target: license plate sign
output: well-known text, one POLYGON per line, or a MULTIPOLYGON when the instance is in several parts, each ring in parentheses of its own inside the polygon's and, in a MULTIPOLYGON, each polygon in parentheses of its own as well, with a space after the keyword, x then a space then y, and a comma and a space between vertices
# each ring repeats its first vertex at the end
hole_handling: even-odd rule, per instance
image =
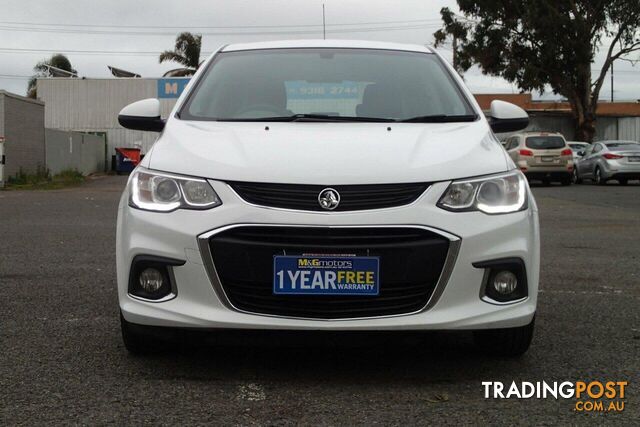
POLYGON ((629 162, 640 162, 640 156, 629 156, 628 159, 629 162))
POLYGON ((542 162, 554 162, 556 160, 555 156, 542 156, 541 158, 542 162))
POLYGON ((274 256, 273 294, 302 295, 379 295, 379 257, 304 256, 274 256))

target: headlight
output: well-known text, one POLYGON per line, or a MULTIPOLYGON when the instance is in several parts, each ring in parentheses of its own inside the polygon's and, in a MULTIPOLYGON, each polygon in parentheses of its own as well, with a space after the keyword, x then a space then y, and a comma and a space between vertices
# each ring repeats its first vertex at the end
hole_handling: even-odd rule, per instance
POLYGON ((501 214, 519 211, 527 208, 527 188, 526 179, 520 171, 515 171, 473 179, 455 181, 451 183, 437 204, 441 208, 452 211, 474 211, 478 210, 488 214, 501 214))
POLYGON ((195 178, 151 171, 143 168, 137 168, 130 180, 130 194, 129 205, 135 208, 152 211, 167 212, 179 209, 209 209, 222 204, 217 194, 205 179, 195 178))

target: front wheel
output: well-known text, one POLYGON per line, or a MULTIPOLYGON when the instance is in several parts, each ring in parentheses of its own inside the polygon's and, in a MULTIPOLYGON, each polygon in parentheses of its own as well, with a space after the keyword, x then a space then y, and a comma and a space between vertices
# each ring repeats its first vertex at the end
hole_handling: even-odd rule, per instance
POLYGON ((594 180, 597 185, 605 185, 606 183, 606 181, 602 176, 601 170, 598 166, 595 170, 595 178, 594 180))
POLYGON ((581 179, 577 170, 578 169, 574 167, 571 178, 572 178, 572 182, 575 184, 580 184, 582 183, 582 179, 581 179))
POLYGON ((521 327, 497 329, 478 330, 474 332, 474 341, 477 347, 485 353, 496 356, 509 357, 517 357, 523 355, 528 349, 532 341, 535 321, 535 316, 530 323, 521 327))

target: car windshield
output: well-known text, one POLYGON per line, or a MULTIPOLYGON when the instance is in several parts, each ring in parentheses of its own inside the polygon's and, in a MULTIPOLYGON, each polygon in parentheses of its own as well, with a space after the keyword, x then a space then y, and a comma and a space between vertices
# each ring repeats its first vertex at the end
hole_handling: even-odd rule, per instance
POLYGON ((587 147, 586 145, 578 144, 569 144, 570 148, 575 152, 577 152, 585 150, 587 147))
POLYGON ((565 147, 565 140, 560 136, 532 136, 526 138, 526 147, 534 149, 557 149, 565 147))
POLYGON ((198 82, 179 114, 179 118, 189 120, 256 121, 264 120, 283 121, 304 120, 357 121, 407 121, 422 122, 472 121, 477 119, 476 114, 446 68, 435 54, 386 50, 362 49, 297 49, 270 49, 228 52, 219 53, 198 82))
POLYGON ((640 144, 633 142, 619 142, 615 143, 608 143, 606 144, 607 148, 611 151, 640 151, 640 144))

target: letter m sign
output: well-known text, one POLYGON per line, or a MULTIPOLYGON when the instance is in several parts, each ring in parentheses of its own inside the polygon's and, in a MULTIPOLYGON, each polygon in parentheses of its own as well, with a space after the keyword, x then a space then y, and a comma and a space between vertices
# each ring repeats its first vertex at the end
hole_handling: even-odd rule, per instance
POLYGON ((161 99, 164 98, 177 98, 180 96, 190 79, 188 78, 162 78, 157 80, 157 97, 161 99))

